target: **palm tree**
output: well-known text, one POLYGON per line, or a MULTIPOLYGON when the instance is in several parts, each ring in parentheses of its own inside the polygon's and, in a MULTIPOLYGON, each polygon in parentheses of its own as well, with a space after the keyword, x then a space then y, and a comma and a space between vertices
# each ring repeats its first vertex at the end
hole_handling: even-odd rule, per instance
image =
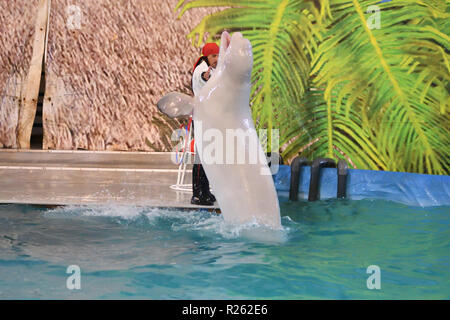
POLYGON ((449 24, 448 1, 440 0, 397 0, 384 2, 368 0, 180 0, 176 8, 180 17, 188 10, 200 7, 216 7, 221 9, 205 17, 188 36, 199 45, 206 34, 211 42, 224 30, 241 32, 252 42, 254 53, 253 83, 251 105, 257 128, 280 129, 280 145, 284 145, 283 158, 291 158, 299 154, 314 158, 321 156, 345 159, 359 169, 402 171, 435 174, 448 174, 450 165, 448 159, 450 152, 448 101, 449 81, 449 24))

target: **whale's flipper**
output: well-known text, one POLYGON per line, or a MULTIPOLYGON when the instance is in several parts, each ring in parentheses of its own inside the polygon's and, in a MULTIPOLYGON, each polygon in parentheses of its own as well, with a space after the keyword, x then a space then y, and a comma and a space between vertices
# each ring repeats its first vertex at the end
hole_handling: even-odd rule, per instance
POLYGON ((158 101, 157 106, 160 111, 165 114, 171 118, 176 118, 183 117, 191 115, 194 107, 194 98, 182 93, 173 92, 166 95, 158 101))

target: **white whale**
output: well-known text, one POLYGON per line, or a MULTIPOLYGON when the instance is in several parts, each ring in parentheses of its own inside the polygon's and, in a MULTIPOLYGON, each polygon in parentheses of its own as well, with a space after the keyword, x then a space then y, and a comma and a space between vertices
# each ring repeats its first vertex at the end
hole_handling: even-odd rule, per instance
POLYGON ((225 31, 221 38, 220 52, 217 67, 213 75, 195 98, 179 93, 170 93, 164 96, 157 104, 160 111, 173 118, 188 116, 193 111, 195 144, 203 166, 219 205, 225 221, 237 224, 256 223, 268 226, 274 229, 281 229, 279 202, 273 180, 268 167, 266 158, 256 132, 249 104, 251 85, 251 74, 253 62, 252 48, 249 40, 244 38, 240 32, 234 33, 232 37, 225 31), (230 130, 247 132, 247 139, 237 138, 237 142, 226 137, 230 130), (245 150, 246 159, 244 163, 237 161, 236 154, 245 150), (223 136, 224 142, 213 141, 207 145, 206 141, 212 136, 217 137, 223 136), (250 155, 258 156, 258 161, 250 161, 250 155), (235 155, 232 162, 231 154, 235 155), (230 139, 234 146, 230 146, 230 139))

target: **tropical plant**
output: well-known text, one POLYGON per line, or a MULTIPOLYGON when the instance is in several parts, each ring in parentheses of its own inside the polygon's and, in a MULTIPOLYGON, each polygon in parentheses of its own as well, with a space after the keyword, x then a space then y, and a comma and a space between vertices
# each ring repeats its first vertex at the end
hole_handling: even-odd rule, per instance
POLYGON ((280 129, 280 144, 284 145, 283 158, 291 158, 299 154, 314 158, 319 157, 344 158, 358 168, 438 174, 448 174, 450 165, 448 159, 450 153, 448 96, 449 88, 449 22, 448 1, 396 0, 392 1, 348 0, 180 0, 176 8, 180 17, 188 10, 199 7, 216 7, 221 9, 205 17, 188 36, 199 45, 206 34, 209 41, 216 39, 223 30, 240 31, 251 41, 254 53, 253 83, 251 105, 257 128, 280 129))

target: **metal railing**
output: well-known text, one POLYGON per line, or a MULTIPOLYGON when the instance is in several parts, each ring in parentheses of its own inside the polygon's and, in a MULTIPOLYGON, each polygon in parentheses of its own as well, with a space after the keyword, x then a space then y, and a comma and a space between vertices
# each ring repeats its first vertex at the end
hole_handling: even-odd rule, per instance
POLYGON ((328 167, 337 168, 337 198, 345 198, 347 185, 348 166, 346 162, 342 159, 336 164, 335 160, 327 158, 317 158, 311 163, 308 159, 297 157, 291 162, 291 176, 289 198, 292 201, 298 201, 298 193, 301 179, 300 175, 301 167, 306 166, 311 166, 310 182, 309 186, 308 201, 315 201, 319 199, 319 194, 320 188, 319 181, 321 168, 328 167))

